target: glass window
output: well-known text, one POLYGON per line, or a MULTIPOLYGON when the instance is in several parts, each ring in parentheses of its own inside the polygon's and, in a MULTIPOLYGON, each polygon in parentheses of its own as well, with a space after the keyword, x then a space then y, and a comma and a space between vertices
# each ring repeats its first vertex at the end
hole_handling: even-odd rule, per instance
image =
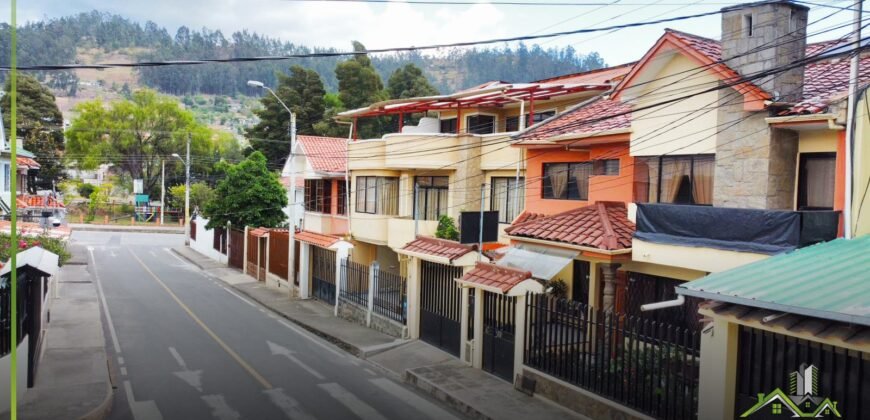
POLYGON ((578 163, 545 163, 543 166, 543 182, 542 197, 546 199, 584 200, 588 200, 589 186, 589 178, 592 173, 592 162, 580 162, 578 163))
POLYGON ((343 181, 337 181, 338 186, 337 191, 337 214, 343 215, 347 214, 347 186, 346 182, 342 180, 343 181))
POLYGON ((11 191, 11 165, 9 164, 3 164, 4 178, 4 184, 3 185, 4 191, 11 191))
MULTIPOLYGON (((508 132, 517 131, 519 130, 519 116, 513 116, 506 119, 506 126, 505 130, 508 132)), ((556 115, 556 110, 544 111, 546 112, 535 113, 534 119, 533 123, 537 123, 545 120, 556 115)), ((529 124, 529 116, 527 113, 526 118, 526 128, 533 124, 529 124)))
POLYGON ((499 223, 510 223, 517 217, 524 207, 524 178, 520 176, 518 184, 516 177, 493 177, 491 183, 491 210, 499 211, 499 223))
POLYGON ((836 153, 801 153, 799 161, 798 188, 798 210, 833 210, 836 170, 836 153))
POLYGON ((471 115, 466 118, 467 126, 466 132, 473 134, 488 134, 495 133, 495 117, 490 115, 482 115, 471 115))
POLYGON ((306 211, 322 213, 331 213, 331 202, 332 184, 331 180, 317 179, 310 179, 305 180, 304 191, 304 207, 306 211))
POLYGON ((439 176, 435 177, 427 176, 415 177, 417 187, 415 190, 415 214, 421 220, 437 220, 442 215, 447 214, 447 207, 449 187, 449 177, 445 176, 439 176))
POLYGON ((713 155, 690 155, 688 156, 668 156, 660 157, 656 166, 658 172, 657 183, 657 200, 652 200, 662 203, 699 205, 712 205, 714 171, 715 167, 715 160, 713 155))
POLYGON ((604 160, 597 160, 593 161, 593 175, 599 175, 614 176, 619 175, 620 169, 620 163, 619 159, 608 159, 604 160))
POLYGON ((457 121, 456 117, 451 119, 444 119, 440 120, 440 133, 456 133, 457 129, 457 121))
POLYGON ((398 215, 398 178, 392 177, 358 176, 356 179, 356 212, 363 213, 389 215, 398 215))

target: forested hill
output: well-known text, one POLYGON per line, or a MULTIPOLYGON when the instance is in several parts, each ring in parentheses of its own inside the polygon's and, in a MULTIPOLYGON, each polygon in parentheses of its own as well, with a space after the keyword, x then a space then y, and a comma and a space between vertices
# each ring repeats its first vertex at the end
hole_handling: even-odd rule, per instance
MULTIPOLYGON (((121 16, 94 11, 73 16, 27 24, 19 29, 19 65, 58 64, 87 61, 92 55, 82 55, 83 51, 120 52, 136 60, 173 60, 295 54, 335 50, 298 45, 245 30, 228 35, 204 28, 198 31, 183 26, 173 34, 151 21, 142 25, 121 16)), ((433 85, 442 92, 450 92, 492 80, 527 81, 602 67, 604 63, 597 53, 579 54, 571 46, 560 49, 521 45, 513 49, 506 46, 453 50, 433 56, 413 52, 394 55, 379 54, 372 57, 373 64, 385 81, 398 66, 411 62, 421 67, 433 85)), ((143 68, 139 70, 139 83, 176 95, 199 93, 229 95, 246 91, 245 82, 252 79, 264 81, 268 85, 275 85, 275 71, 285 72, 294 63, 316 70, 321 76, 328 90, 335 91, 337 86, 334 70, 336 63, 346 58, 329 58, 290 59, 285 61, 143 68)), ((75 94, 76 76, 72 71, 38 75, 54 88, 75 94)), ((9 25, 3 22, 0 26, 0 64, 8 65, 9 49, 9 25)))

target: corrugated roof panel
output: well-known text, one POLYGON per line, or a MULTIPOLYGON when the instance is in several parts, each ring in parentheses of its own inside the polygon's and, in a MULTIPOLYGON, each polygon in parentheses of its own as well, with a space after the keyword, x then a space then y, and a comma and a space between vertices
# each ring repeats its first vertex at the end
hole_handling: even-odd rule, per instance
POLYGON ((685 283, 677 289, 678 293, 714 300, 865 325, 870 325, 870 234, 851 240, 840 239, 777 255, 771 258, 723 272, 712 274, 700 280, 685 283))

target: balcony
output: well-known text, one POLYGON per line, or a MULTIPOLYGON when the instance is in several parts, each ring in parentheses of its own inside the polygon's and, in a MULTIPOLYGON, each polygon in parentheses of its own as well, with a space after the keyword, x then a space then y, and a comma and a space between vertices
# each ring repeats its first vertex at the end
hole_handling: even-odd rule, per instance
POLYGON ((632 245, 632 258, 636 261, 674 266, 708 272, 718 272, 766 258, 771 255, 834 239, 838 236, 840 213, 836 211, 784 211, 659 204, 637 204, 637 226, 632 245))
POLYGON ((313 232, 329 235, 335 235, 339 236, 347 234, 347 217, 343 215, 326 214, 306 211, 304 217, 304 229, 313 232))
POLYGON ((360 140, 352 142, 348 146, 349 170, 406 169, 456 169, 461 163, 472 162, 472 157, 480 157, 480 168, 484 170, 513 169, 520 158, 520 150, 508 146, 510 133, 500 133, 481 135, 461 135, 437 133, 420 133, 415 132, 387 134, 380 139, 360 140), (475 150, 474 145, 480 146, 480 150, 475 150))
MULTIPOLYGON (((354 239, 369 243, 388 246, 394 248, 400 248, 415 238, 415 223, 413 219, 407 217, 378 215, 359 213, 354 213, 352 226, 354 239)), ((418 227, 420 235, 434 236, 438 222, 436 221, 420 220, 418 227)))

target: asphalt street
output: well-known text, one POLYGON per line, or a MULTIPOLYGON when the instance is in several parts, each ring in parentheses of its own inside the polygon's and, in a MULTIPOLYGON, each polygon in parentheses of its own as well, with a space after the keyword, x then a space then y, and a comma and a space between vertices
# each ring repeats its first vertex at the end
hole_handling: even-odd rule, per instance
POLYGON ((454 411, 402 384, 380 374, 375 367, 302 330, 238 294, 219 280, 211 277, 171 252, 170 248, 184 244, 182 235, 103 232, 75 232, 71 240, 89 249, 89 268, 102 302, 107 345, 117 387, 110 419, 217 419, 221 420, 244 419, 448 419, 461 418, 454 411))

